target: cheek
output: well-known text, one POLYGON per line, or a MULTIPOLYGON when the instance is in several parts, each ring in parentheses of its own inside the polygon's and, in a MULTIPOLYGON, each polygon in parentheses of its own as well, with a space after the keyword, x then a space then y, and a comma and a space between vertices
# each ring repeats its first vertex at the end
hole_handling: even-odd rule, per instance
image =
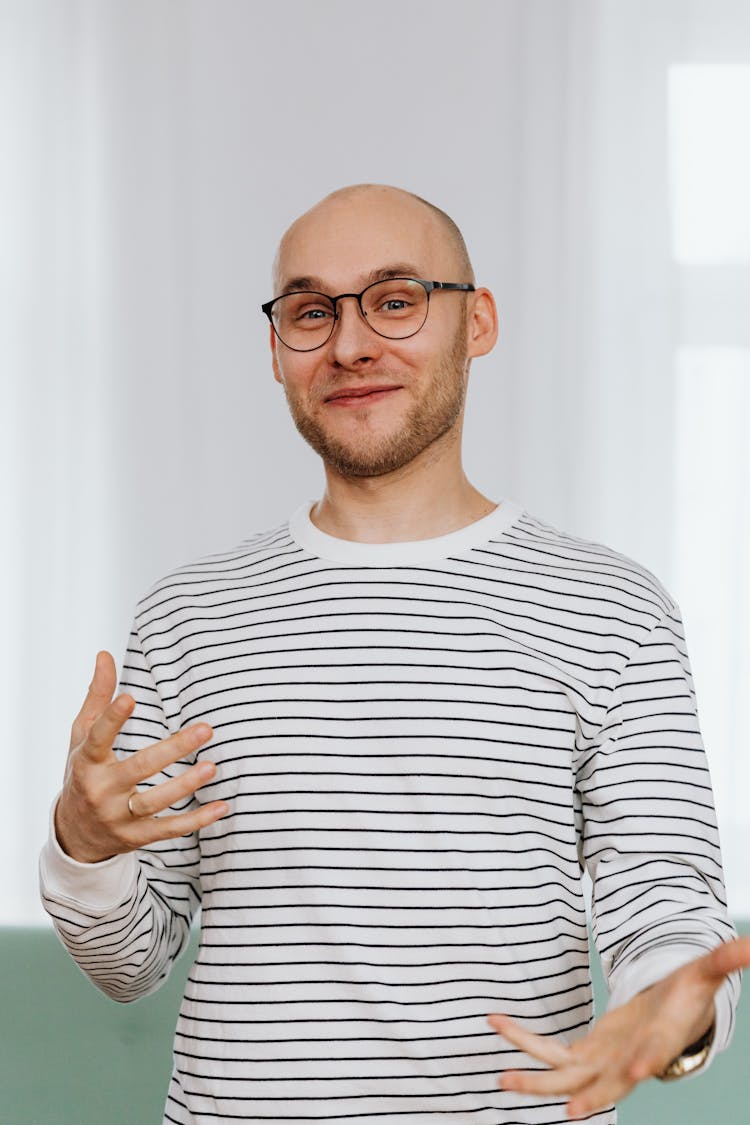
POLYGON ((436 330, 438 326, 433 326, 433 330, 429 332, 427 324, 416 336, 404 342, 410 346, 403 349, 402 357, 404 364, 413 369, 415 375, 435 370, 439 365, 442 357, 450 350, 452 339, 444 336, 442 332, 436 330))
POLYGON ((279 352, 277 364, 281 379, 288 393, 297 398, 306 397, 311 387, 315 385, 316 379, 316 373, 313 365, 293 353, 287 353, 283 358, 279 352))

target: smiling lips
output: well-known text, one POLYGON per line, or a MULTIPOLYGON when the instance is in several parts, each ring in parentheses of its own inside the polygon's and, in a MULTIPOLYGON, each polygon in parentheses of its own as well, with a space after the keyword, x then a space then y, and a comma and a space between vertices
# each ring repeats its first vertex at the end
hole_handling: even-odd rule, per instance
POLYGON ((398 386, 379 385, 381 386, 362 386, 343 388, 325 401, 329 404, 351 405, 365 398, 369 401, 385 397, 390 392, 401 388, 398 386))

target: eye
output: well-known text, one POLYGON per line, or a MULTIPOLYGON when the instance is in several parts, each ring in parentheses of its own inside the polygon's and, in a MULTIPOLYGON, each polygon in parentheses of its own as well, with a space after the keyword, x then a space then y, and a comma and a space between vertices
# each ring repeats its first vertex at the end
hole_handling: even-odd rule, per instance
POLYGON ((290 306, 290 311, 295 322, 312 324, 319 320, 331 317, 333 309, 321 303, 316 303, 307 299, 290 306))
POLYGON ((302 310, 298 315, 298 319, 316 319, 319 317, 315 314, 320 314, 321 316, 325 316, 327 311, 321 308, 312 308, 314 309, 302 310))

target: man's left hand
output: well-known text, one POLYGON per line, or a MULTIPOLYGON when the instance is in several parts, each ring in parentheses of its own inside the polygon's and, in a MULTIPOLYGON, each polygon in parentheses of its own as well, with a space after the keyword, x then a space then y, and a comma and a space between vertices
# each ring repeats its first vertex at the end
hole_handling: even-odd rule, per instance
POLYGON ((572 1095, 566 1106, 569 1119, 587 1116, 624 1098, 639 1082, 663 1072, 670 1063, 709 1029, 715 1017, 714 995, 728 974, 750 965, 750 936, 724 943, 678 969, 597 1020, 588 1034, 567 1047, 560 1039, 532 1033, 504 1015, 488 1015, 490 1026, 522 1051, 548 1065, 549 1069, 528 1071, 508 1070, 498 1079, 502 1089, 540 1095, 572 1095))

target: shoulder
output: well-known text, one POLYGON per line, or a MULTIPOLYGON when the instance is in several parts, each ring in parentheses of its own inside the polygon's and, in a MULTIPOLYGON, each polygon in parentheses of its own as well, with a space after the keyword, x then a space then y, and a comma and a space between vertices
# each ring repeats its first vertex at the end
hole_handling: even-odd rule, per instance
POLYGON ((135 620, 151 617, 155 612, 162 614, 188 601, 193 604, 209 601, 215 602, 223 590, 228 593, 253 580, 277 556, 295 551, 295 546, 289 536, 287 518, 263 530, 257 531, 226 548, 197 556, 188 561, 177 564, 154 580, 138 600, 135 620))
POLYGON ((525 509, 510 531, 509 538, 518 554, 540 574, 547 576, 566 597, 578 600, 581 609, 585 609, 585 601, 591 597, 623 607, 669 617, 679 612, 676 601, 660 579, 641 561, 600 541, 565 531, 525 509))

